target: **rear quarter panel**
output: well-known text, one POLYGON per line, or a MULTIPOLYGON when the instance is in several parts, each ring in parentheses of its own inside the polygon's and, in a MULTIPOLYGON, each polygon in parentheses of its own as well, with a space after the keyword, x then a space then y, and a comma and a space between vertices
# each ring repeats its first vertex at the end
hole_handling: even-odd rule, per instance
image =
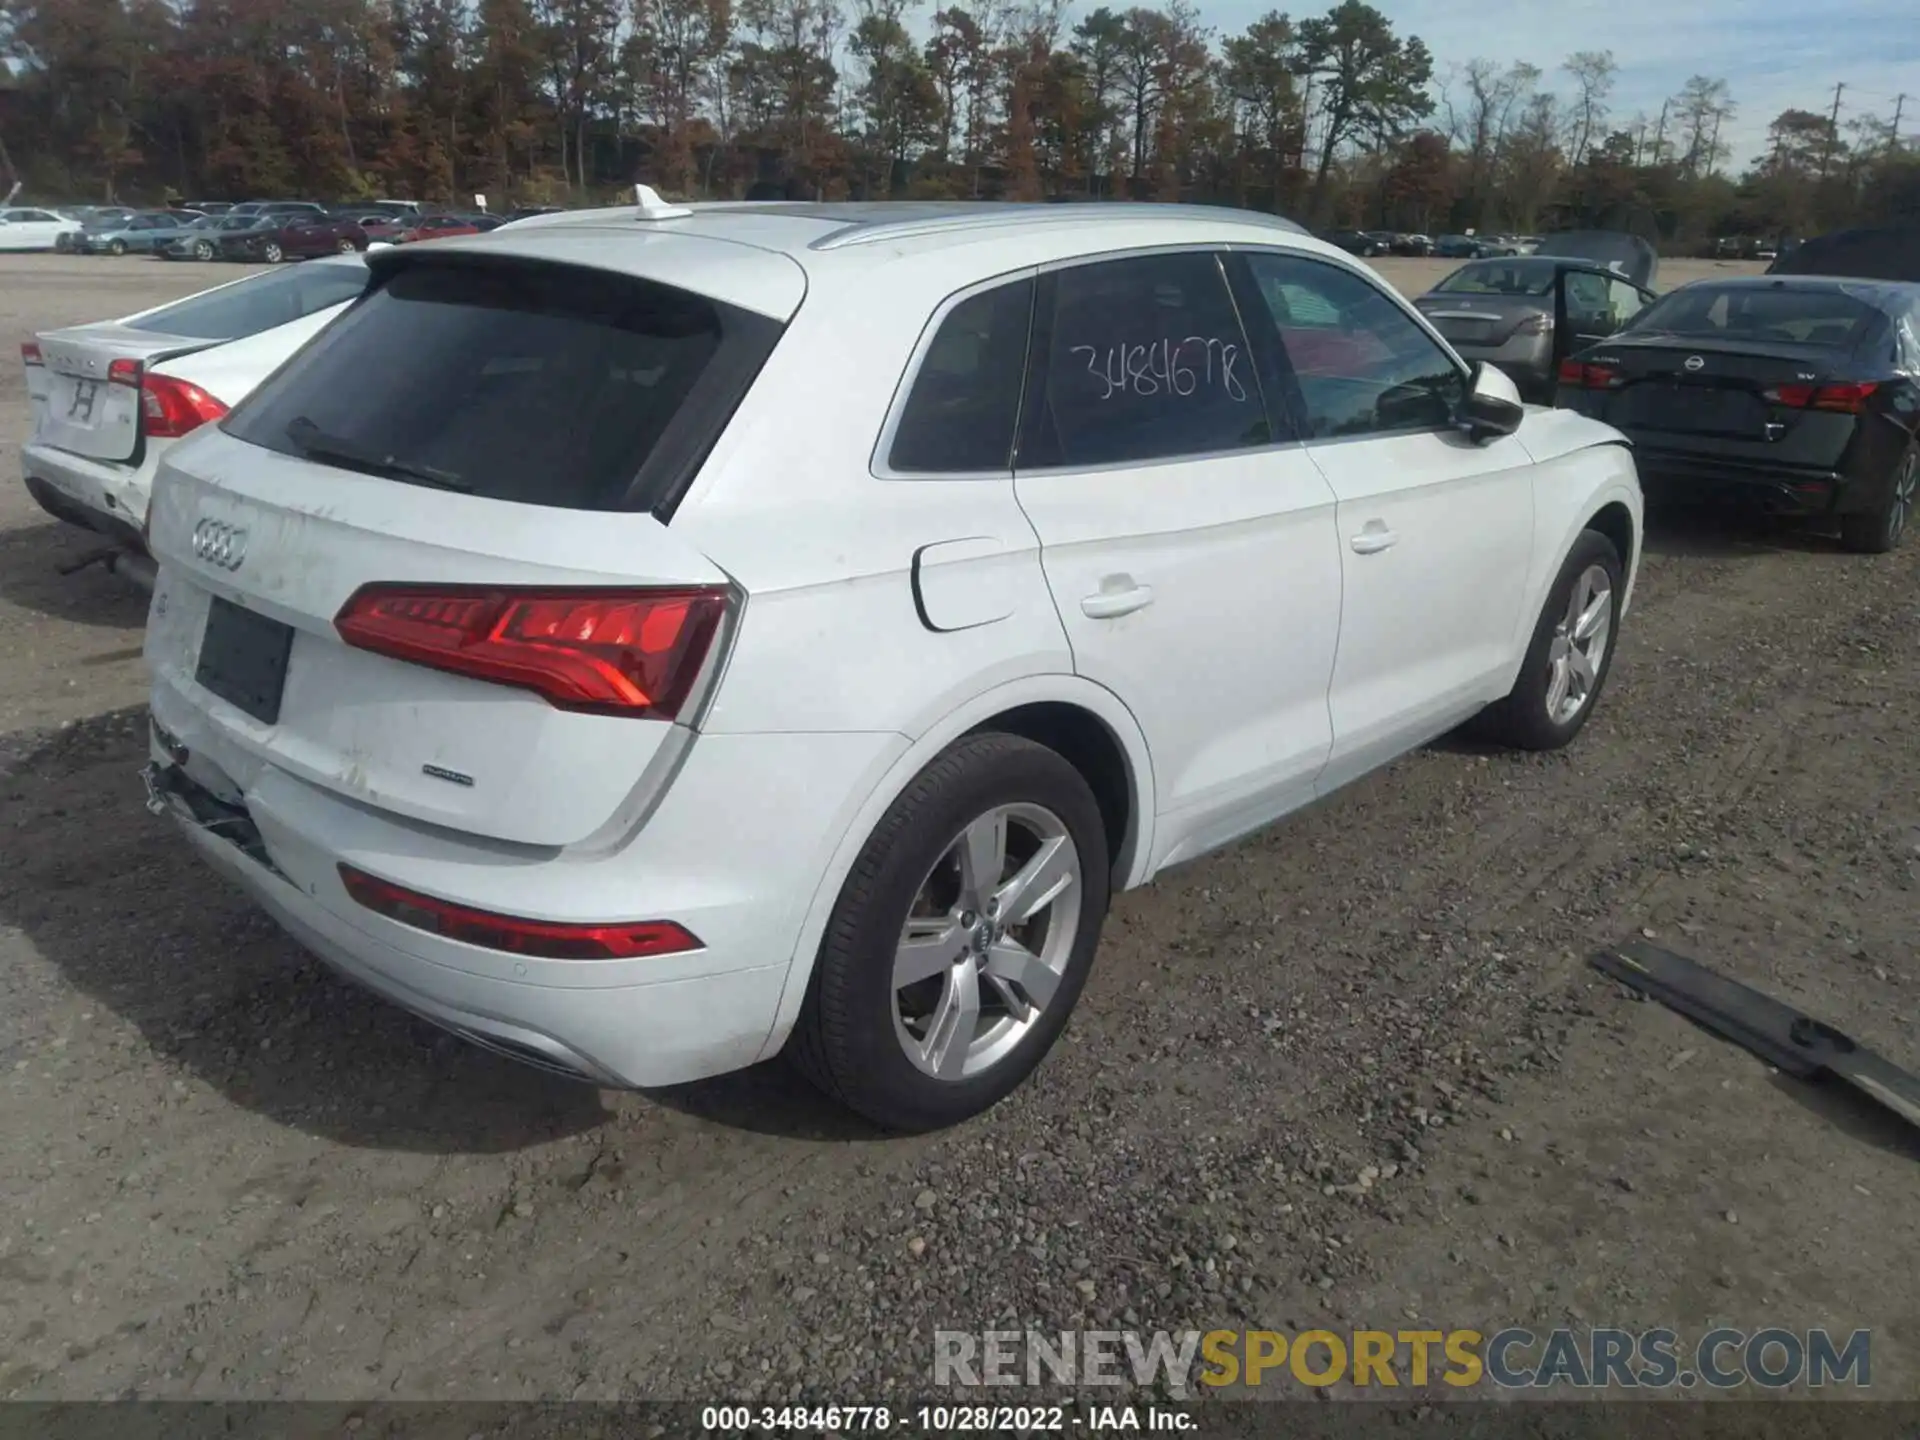
POLYGON ((1072 658, 1040 564, 1037 538, 1015 499, 1011 473, 956 479, 876 477, 873 450, 914 346, 945 290, 891 282, 883 264, 854 283, 849 267, 810 279, 807 299, 675 515, 671 527, 727 571, 749 595, 722 684, 702 728, 710 730, 881 730, 916 736, 986 689, 1032 674, 1072 674, 1072 658), (979 541, 941 573, 944 588, 972 582, 995 593, 977 612, 1002 618, 938 633, 923 622, 914 589, 914 558, 923 547, 951 541, 979 541))

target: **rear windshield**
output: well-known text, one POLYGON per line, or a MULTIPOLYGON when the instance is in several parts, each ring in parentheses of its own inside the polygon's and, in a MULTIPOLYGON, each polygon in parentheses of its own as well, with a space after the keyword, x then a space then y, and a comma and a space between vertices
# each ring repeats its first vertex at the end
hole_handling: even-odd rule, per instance
POLYGON ((221 342, 243 338, 288 323, 355 298, 365 289, 368 277, 364 264, 331 262, 271 271, 173 303, 127 323, 126 329, 221 342))
POLYGON ((1638 315, 1628 329, 1634 332, 1657 332, 1679 336, 1742 341, 1805 344, 1849 350, 1879 323, 1879 312, 1841 289, 1736 288, 1707 286, 1692 286, 1666 295, 1638 315))
POLYGON ((1434 287, 1437 292, 1524 296, 1544 296, 1551 292, 1557 267, 1553 263, 1517 259, 1493 263, 1471 263, 1447 276, 1434 287))
POLYGON ((778 323, 670 286, 576 267, 485 261, 417 262, 397 270, 227 418, 228 433, 261 447, 391 479, 507 501, 584 510, 659 509, 718 435, 780 332, 778 323))

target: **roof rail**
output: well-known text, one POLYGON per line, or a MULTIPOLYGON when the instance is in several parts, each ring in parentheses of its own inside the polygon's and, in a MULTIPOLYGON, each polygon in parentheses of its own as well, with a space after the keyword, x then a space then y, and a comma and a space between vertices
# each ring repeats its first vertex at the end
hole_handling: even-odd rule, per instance
POLYGON ((811 242, 809 249, 825 251, 936 234, 1036 225, 1167 218, 1220 221, 1271 228, 1292 234, 1309 234, 1304 226, 1279 216, 1225 207, 1145 202, 1091 202, 1073 203, 1070 221, 1058 205, 1006 202, 978 202, 978 211, 945 210, 924 216, 881 220, 855 220, 811 242))

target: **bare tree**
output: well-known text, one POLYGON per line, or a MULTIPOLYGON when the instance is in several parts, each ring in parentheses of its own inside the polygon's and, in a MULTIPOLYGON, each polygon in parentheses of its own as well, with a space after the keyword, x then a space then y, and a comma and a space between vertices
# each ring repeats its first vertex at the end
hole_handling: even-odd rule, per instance
POLYGON ((1523 62, 1503 69, 1496 61, 1475 57, 1453 74, 1443 89, 1443 111, 1449 136, 1466 151, 1465 197, 1471 224, 1479 224, 1493 181, 1494 162, 1505 141, 1516 105, 1539 82, 1540 70, 1523 62))
POLYGON ((1710 175, 1729 154, 1729 148, 1720 137, 1724 124, 1732 119, 1737 109, 1725 80, 1695 74, 1671 102, 1681 173, 1691 180, 1710 175))
POLYGON ((1580 166, 1596 139, 1604 135, 1609 114, 1609 103, 1617 68, 1611 50, 1576 52, 1568 57, 1560 68, 1573 79, 1576 89, 1570 108, 1570 132, 1567 145, 1567 162, 1573 166, 1580 166))

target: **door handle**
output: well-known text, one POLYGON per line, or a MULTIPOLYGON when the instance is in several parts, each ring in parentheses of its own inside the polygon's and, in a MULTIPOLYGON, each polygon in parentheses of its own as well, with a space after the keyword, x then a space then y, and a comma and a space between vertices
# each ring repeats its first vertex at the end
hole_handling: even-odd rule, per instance
POLYGON ((1351 547, 1356 553, 1364 555, 1379 553, 1388 549, 1397 543, 1398 536, 1378 521, 1370 521, 1362 531, 1351 538, 1351 547))
POLYGON ((1083 598, 1081 608, 1084 615, 1096 619, 1118 618, 1138 611, 1152 603, 1154 593, 1150 586, 1136 584, 1124 589, 1105 589, 1083 598))

